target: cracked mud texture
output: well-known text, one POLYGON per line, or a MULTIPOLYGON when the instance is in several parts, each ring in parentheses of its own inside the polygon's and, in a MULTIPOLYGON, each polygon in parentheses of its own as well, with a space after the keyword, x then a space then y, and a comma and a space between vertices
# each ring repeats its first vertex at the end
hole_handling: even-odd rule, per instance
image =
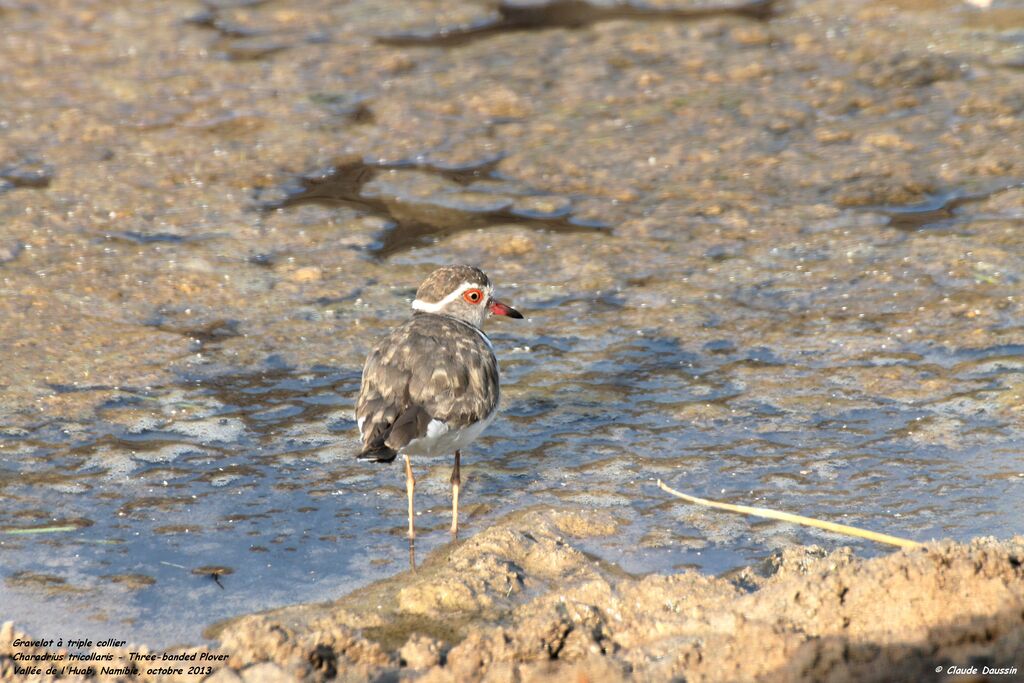
MULTIPOLYGON (((614 520, 576 513, 535 510, 523 513, 459 543, 437 549, 415 571, 399 574, 334 601, 287 608, 242 618, 216 628, 220 652, 231 656, 208 680, 343 680, 502 681, 506 680, 687 681, 785 680, 790 681, 939 681, 934 669, 958 662, 998 668, 1019 662, 1024 650, 1024 537, 1003 541, 979 539, 967 544, 941 542, 868 560, 854 557, 848 548, 790 547, 763 564, 720 579, 695 572, 637 577, 591 558, 573 545, 580 536, 614 533, 614 520)), ((11 679, 11 624, 0 631, 0 673, 11 679)))
POLYGON ((518 327, 491 325, 506 376, 505 412, 467 460, 466 540, 451 552, 441 543, 447 470, 435 465, 423 479, 426 567, 356 591, 336 606, 290 609, 235 623, 217 633, 241 676, 375 677, 413 670, 428 678, 572 675, 698 680, 864 678, 924 679, 942 662, 1021 663, 1020 541, 968 541, 972 536, 1021 534, 1024 437, 1024 186, 1024 10, 1007 1, 987 11, 946 0, 788 1, 761 17, 730 3, 651 3, 680 10, 685 20, 626 17, 617 9, 559 26, 504 25, 497 4, 449 1, 0 1, 0 350, 1 529, 63 525, 79 533, 1 537, 3 619, 35 619, 31 633, 71 615, 103 629, 151 629, 152 647, 203 640, 190 608, 198 604, 215 618, 341 595, 400 569, 402 490, 383 470, 351 471, 351 397, 369 344, 404 317, 416 284, 438 263, 476 262, 530 319, 518 327), (953 536, 924 550, 860 560, 841 550, 822 557, 799 543, 836 543, 835 537, 678 507, 648 485, 657 476, 675 485, 924 538, 953 536), (354 196, 299 198, 311 179, 337 180, 339 169, 373 169, 354 196), (681 570, 736 568, 768 556, 781 558, 777 575, 733 572, 731 581, 681 570), (402 44, 477 25, 485 28, 443 46, 402 44), (555 517, 507 515, 537 503, 573 508, 555 517), (179 576, 155 561, 193 552, 179 576), (321 578, 311 589, 287 569, 321 578), (268 557, 281 574, 257 574, 268 557))

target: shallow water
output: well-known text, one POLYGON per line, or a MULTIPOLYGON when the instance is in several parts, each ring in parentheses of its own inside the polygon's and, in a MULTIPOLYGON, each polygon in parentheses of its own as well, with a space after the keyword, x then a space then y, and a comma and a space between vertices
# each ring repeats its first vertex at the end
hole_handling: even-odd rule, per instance
MULTIPOLYGON (((767 18, 727 9, 677 21, 639 21, 600 13, 576 26, 499 24, 476 3, 448 3, 433 27, 482 27, 444 47, 407 45, 437 39, 411 4, 302 2, 289 11, 272 2, 211 2, 201 16, 190 3, 140 3, 147 11, 111 13, 70 3, 49 14, 1 6, 11 36, 2 87, 19 89, 0 121, 0 339, 4 351, 0 391, 0 616, 39 636, 117 636, 155 646, 199 641, 204 627, 226 617, 297 602, 331 599, 408 566, 402 467, 358 462, 352 410, 363 358, 375 340, 405 317, 417 283, 438 263, 476 262, 527 320, 488 323, 503 369, 503 413, 464 455, 461 509, 464 536, 528 506, 563 506, 611 513, 618 532, 580 541, 590 552, 631 572, 730 571, 793 543, 849 544, 835 535, 685 506, 656 488, 656 479, 695 495, 820 517, 921 540, 1024 533, 1024 344, 1021 125, 1020 41, 1002 29, 977 28, 970 9, 916 13, 907 1, 849 17, 844 4, 794 3, 767 18)), ((419 557, 448 542, 450 458, 416 461, 419 557)), ((854 542, 863 555, 885 549, 854 542)))
MULTIPOLYGON (((850 361, 765 347, 740 350, 726 339, 697 348, 681 340, 611 325, 622 302, 559 299, 515 301, 532 316, 526 328, 491 322, 506 381, 503 416, 464 458, 463 533, 467 536, 505 514, 536 504, 610 510, 621 525, 616 535, 583 543, 595 555, 636 573, 693 567, 716 573, 761 560, 774 549, 793 543, 849 544, 824 533, 693 509, 668 498, 654 486, 657 478, 699 495, 793 511, 923 540, 1017 531, 1024 494, 1021 427, 985 413, 985 397, 1007 377, 1024 373, 1024 344, 979 349, 943 348, 924 343, 850 361), (860 373, 894 368, 941 382, 943 390, 902 400, 864 390, 855 378, 860 373), (534 331, 552 316, 558 319, 558 336, 538 335, 534 331), (774 391, 751 391, 765 382, 780 387, 774 391)), ((78 530, 5 536, 0 543, 6 566, 20 568, 3 584, 3 604, 34 633, 52 636, 75 628, 158 644, 196 640, 201 628, 218 619, 310 598, 328 599, 407 566, 402 468, 356 461, 352 401, 358 386, 358 368, 315 367, 306 371, 284 368, 182 381, 180 385, 128 394, 101 407, 92 424, 53 422, 31 432, 12 430, 3 436, 5 501, 0 523, 4 529, 72 525, 78 530), (232 570, 214 582, 209 566, 232 570)), ((420 554, 448 541, 448 459, 417 461, 420 554)), ((865 554, 880 552, 877 546, 854 543, 865 554)))

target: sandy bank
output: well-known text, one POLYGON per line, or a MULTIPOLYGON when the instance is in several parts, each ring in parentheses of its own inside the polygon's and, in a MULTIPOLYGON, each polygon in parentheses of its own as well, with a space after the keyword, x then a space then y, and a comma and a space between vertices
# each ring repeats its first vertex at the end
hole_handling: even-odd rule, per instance
MULTIPOLYGON (((616 531, 612 518, 589 519, 577 513, 531 510, 461 542, 437 549, 413 571, 389 578, 332 602, 306 604, 242 618, 216 628, 226 661, 210 680, 275 680, 279 678, 361 680, 617 680, 936 680, 936 670, 954 665, 1020 669, 1024 651, 1024 538, 1002 541, 978 539, 969 544, 941 542, 872 559, 859 559, 844 548, 828 553, 816 547, 794 547, 762 565, 721 578, 686 572, 670 576, 631 577, 614 566, 593 560, 578 548, 582 538, 616 531)), ((13 680, 12 631, 8 624, 0 636, 0 662, 4 680, 13 680)), ((142 672, 139 680, 158 680, 142 672)))

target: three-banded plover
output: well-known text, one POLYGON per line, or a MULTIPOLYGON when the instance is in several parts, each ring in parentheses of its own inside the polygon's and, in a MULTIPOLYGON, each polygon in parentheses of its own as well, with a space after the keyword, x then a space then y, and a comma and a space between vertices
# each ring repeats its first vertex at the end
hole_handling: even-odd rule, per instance
POLYGON ((463 265, 442 267, 432 272, 417 290, 412 317, 389 333, 367 357, 355 413, 362 443, 359 458, 391 463, 401 452, 405 460, 410 539, 414 539, 413 506, 414 480, 409 455, 434 456, 454 452, 455 459, 452 474, 452 534, 457 533, 460 480, 460 450, 473 442, 496 416, 500 393, 498 364, 490 340, 481 328, 489 313, 522 319, 521 313, 494 298, 489 278, 478 268, 463 265))

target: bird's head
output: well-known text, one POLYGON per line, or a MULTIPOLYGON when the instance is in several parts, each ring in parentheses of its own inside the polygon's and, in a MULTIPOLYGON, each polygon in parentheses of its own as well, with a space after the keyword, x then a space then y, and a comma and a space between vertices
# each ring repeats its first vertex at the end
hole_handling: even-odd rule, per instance
POLYGON ((487 275, 477 268, 464 265, 441 267, 432 272, 419 287, 412 305, 413 309, 417 311, 450 316, 469 323, 480 329, 489 314, 502 315, 519 319, 524 318, 518 311, 494 298, 492 285, 487 275))

